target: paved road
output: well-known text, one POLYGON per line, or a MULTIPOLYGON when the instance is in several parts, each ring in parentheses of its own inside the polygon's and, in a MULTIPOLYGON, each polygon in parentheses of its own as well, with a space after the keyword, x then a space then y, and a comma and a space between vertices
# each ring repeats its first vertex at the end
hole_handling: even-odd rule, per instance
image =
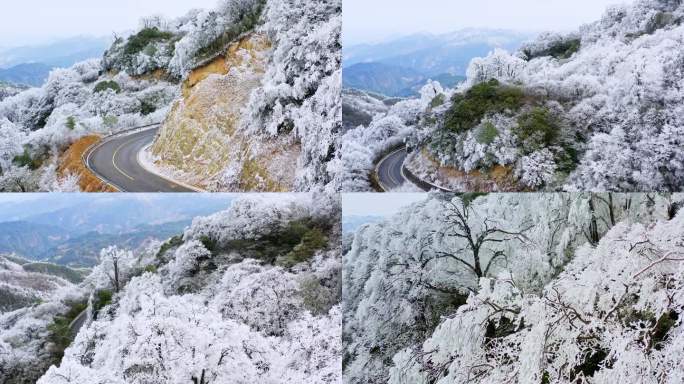
POLYGON ((72 336, 75 337, 78 333, 85 323, 87 319, 87 313, 88 309, 87 309, 83 311, 71 322, 69 326, 72 336))
POLYGON ((387 192, 391 190, 402 186, 406 183, 411 183, 404 176, 402 172, 403 164, 407 156, 406 148, 402 148, 390 153, 379 161, 376 167, 376 171, 380 187, 387 192))
POLYGON ((87 166, 100 177, 123 192, 194 192, 193 190, 156 175, 145 170, 138 162, 138 153, 153 140, 159 127, 155 127, 150 129, 127 135, 105 140, 91 151, 87 159, 87 166))

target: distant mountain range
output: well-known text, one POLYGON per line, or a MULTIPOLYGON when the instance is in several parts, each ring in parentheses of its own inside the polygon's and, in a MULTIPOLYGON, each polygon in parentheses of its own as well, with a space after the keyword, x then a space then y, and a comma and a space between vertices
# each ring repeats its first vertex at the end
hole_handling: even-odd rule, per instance
POLYGON ((413 69, 382 63, 358 63, 344 69, 344 87, 365 90, 380 93, 384 95, 396 97, 408 97, 417 95, 421 87, 430 79, 438 81, 445 86, 452 87, 465 80, 465 76, 453 75, 446 73, 431 77, 424 74, 413 69))
MULTIPOLYGON (((45 261, 73 267, 89 267, 95 265, 101 249, 111 245, 134 249, 149 239, 162 240, 181 233, 196 216, 205 216, 228 208, 232 199, 231 195, 206 196, 196 195, 192 199, 182 194, 169 195, 139 195, 112 197, 100 195, 71 195, 71 204, 67 200, 61 201, 58 197, 53 199, 55 206, 53 212, 44 206, 41 199, 35 201, 13 202, 14 207, 23 207, 24 214, 8 208, 5 221, 0 218, 0 254, 15 254, 34 261, 45 261)), ((10 204, 0 204, 1 212, 10 204)))
POLYGON ((342 227, 343 233, 352 233, 356 231, 360 226, 367 224, 376 223, 384 220, 386 218, 382 216, 369 216, 351 215, 347 215, 342 217, 342 227))
POLYGON ((51 69, 71 66, 77 62, 92 58, 99 58, 112 43, 113 37, 75 37, 73 38, 65 39, 46 44, 8 48, 0 48, 0 80, 16 84, 35 86, 40 86, 47 78, 51 69))
POLYGON ((366 90, 396 97, 415 96, 428 79, 439 81, 445 86, 452 87, 463 80, 468 66, 472 58, 484 56, 497 47, 512 51, 517 50, 522 43, 533 38, 535 34, 504 30, 466 29, 451 33, 439 35, 419 34, 403 37, 376 44, 367 44, 355 45, 343 48, 343 63, 344 67, 343 80, 345 87, 366 90))
POLYGON ((229 195, 200 195, 189 197, 185 194, 136 194, 115 196, 82 194, 70 195, 66 194, 44 199, 29 200, 24 202, 0 203, 0 223, 4 222, 19 221, 58 227, 72 234, 82 234, 93 232, 113 234, 131 232, 141 225, 155 225, 192 219, 197 216, 202 216, 228 208, 233 198, 229 195), (52 205, 46 204, 48 200, 52 205))
POLYGON ((91 267, 97 264, 99 255, 101 249, 113 245, 125 248, 136 249, 150 239, 163 240, 182 233, 185 227, 191 225, 191 219, 181 221, 155 225, 141 225, 128 232, 112 234, 108 233, 89 232, 84 234, 69 233, 59 227, 25 222, 16 222, 0 223, 0 255, 15 254, 32 261, 40 261, 73 267, 91 267))

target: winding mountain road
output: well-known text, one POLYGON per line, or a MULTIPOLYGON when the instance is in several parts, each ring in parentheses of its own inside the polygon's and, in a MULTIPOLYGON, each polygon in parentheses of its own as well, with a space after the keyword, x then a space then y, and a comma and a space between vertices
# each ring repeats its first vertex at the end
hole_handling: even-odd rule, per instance
POLYGON ((85 323, 87 319, 88 308, 87 310, 84 310, 70 323, 69 328, 72 335, 74 337, 76 336, 85 323))
POLYGON ((196 192, 194 190, 148 171, 138 162, 138 153, 153 141, 159 127, 155 127, 126 135, 106 138, 88 153, 85 160, 86 166, 99 177, 106 182, 112 185, 122 192, 196 192))
POLYGON ((405 146, 390 153, 381 159, 376 166, 376 172, 379 184, 382 189, 387 192, 400 187, 407 183, 412 183, 406 179, 402 171, 403 163, 408 155, 405 146))

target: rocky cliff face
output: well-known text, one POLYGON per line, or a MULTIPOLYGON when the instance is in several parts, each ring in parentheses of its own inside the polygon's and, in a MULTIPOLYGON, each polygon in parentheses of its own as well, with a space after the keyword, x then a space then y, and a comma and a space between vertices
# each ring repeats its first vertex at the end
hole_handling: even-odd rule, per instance
POLYGON ((261 83, 271 45, 269 39, 262 34, 252 33, 230 45, 225 54, 191 71, 183 84, 183 97, 175 102, 160 131, 159 135, 151 149, 158 166, 175 170, 175 176, 201 187, 211 189, 226 168, 234 172, 239 181, 238 188, 242 190, 277 191, 291 189, 295 168, 285 169, 279 165, 295 163, 299 150, 297 143, 275 140, 263 142, 258 145, 250 142, 250 137, 238 129, 244 116, 242 112, 251 94, 261 83))

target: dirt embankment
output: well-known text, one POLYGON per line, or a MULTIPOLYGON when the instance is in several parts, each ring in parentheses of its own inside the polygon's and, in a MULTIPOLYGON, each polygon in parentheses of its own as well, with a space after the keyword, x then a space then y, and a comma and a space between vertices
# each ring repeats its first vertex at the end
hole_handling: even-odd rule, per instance
POLYGON ((244 110, 253 91, 259 87, 267 66, 271 43, 265 35, 255 33, 246 36, 231 44, 222 55, 193 70, 182 84, 182 98, 176 101, 163 124, 151 149, 157 166, 173 174, 176 179, 211 191, 216 185, 236 191, 278 192, 291 190, 295 177, 295 166, 301 149, 299 144, 286 138, 268 138, 256 137, 239 129, 243 118, 248 118, 244 110))
POLYGON ((514 176, 513 168, 509 166, 496 165, 487 170, 476 170, 469 172, 465 172, 452 167, 442 165, 427 152, 424 147, 422 150, 410 155, 407 160, 406 166, 413 174, 422 179, 451 190, 460 192, 469 191, 510 192, 527 192, 530 191, 519 184, 514 176))
POLYGON ((81 158, 87 149, 101 140, 100 136, 94 135, 89 135, 82 138, 72 144, 64 153, 60 158, 57 171, 59 176, 63 177, 69 174, 74 174, 79 176, 79 185, 82 192, 118 192, 114 188, 103 182, 86 167, 81 158))

